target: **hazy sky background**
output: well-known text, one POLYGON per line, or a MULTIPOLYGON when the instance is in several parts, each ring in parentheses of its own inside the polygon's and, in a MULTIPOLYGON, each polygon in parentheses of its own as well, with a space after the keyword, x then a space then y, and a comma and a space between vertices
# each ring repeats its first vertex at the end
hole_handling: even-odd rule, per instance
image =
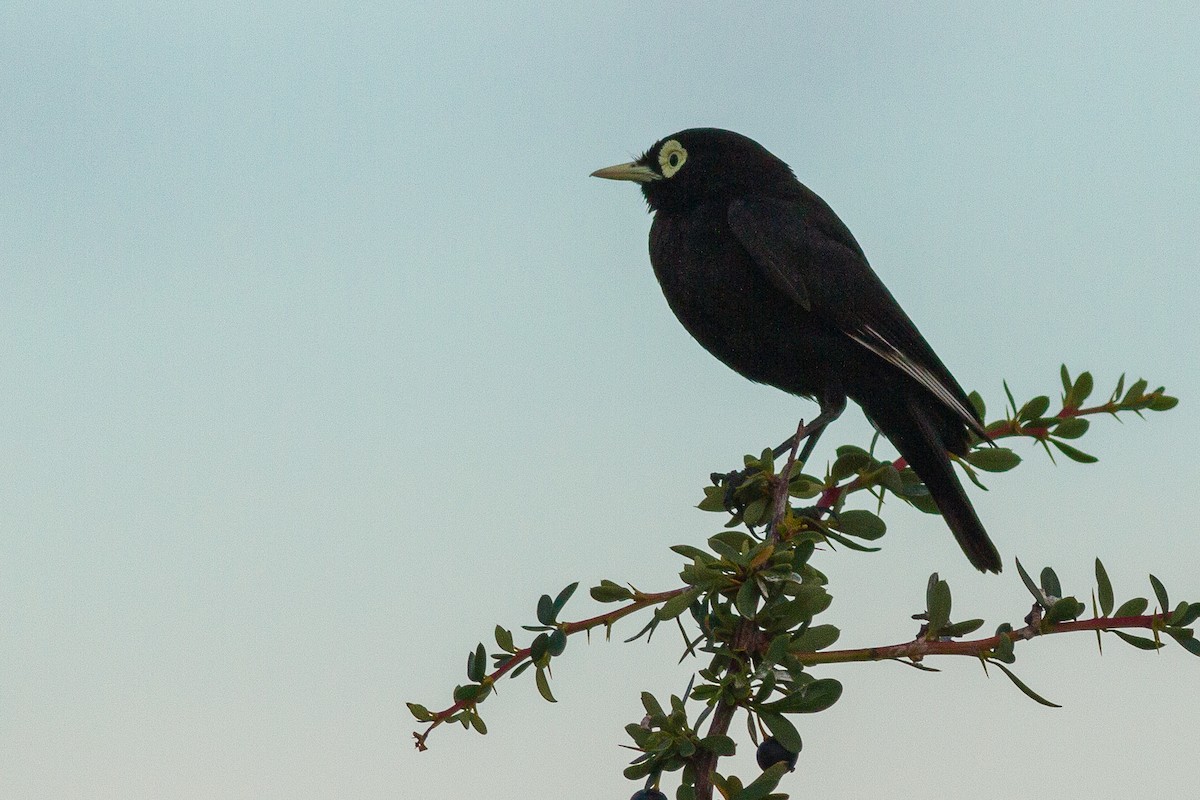
MULTIPOLYGON (((669 313, 647 262, 645 209, 636 188, 586 177, 685 126, 731 127, 764 143, 837 209, 894 293, 963 384, 1000 410, 1005 377, 1019 396, 1057 392, 1059 363, 1094 371, 1102 395, 1123 371, 1181 396, 1178 409, 1143 421, 1098 419, 1080 446, 1102 460, 1084 467, 1019 444, 1027 463, 971 495, 1006 561, 1057 567, 1067 590, 1088 597, 1094 556, 1105 559, 1120 598, 1148 594, 1151 570, 1181 599, 1200 600, 1195 523, 1200 202, 1200 12, 1195 4, 881 4, 605 4, 603 9, 520 3, 326 8, 325 4, 7 4, 0 14, 0 796, 7 798, 628 798, 624 724, 640 718, 639 691, 682 692, 696 661, 675 665, 680 642, 666 630, 650 645, 573 641, 555 667, 556 706, 539 700, 528 673, 482 707, 488 737, 446 727, 416 754, 404 700, 443 708, 475 642, 533 620, 537 595, 584 582, 564 618, 597 614, 585 590, 603 577, 658 591, 678 585, 672 543, 702 543, 723 521, 694 509, 708 474, 778 441, 816 407, 735 376, 692 341, 669 313)), ((938 676, 884 663, 819 670, 846 684, 833 710, 798 720, 807 748, 782 789, 803 796, 1173 797, 1193 791, 1200 662, 1173 645, 1158 656, 1080 635, 1020 647, 1017 672, 1064 709, 1040 708, 969 660, 937 663, 938 676)), ((939 519, 892 505, 882 553, 822 555, 845 647, 910 638, 930 571, 951 581, 957 616, 1020 622, 1030 599, 1010 566, 999 579, 973 572, 939 519)), ((839 442, 867 443, 870 429, 854 409, 825 438, 821 459, 839 442)), ((751 747, 735 759, 750 774, 751 747)))

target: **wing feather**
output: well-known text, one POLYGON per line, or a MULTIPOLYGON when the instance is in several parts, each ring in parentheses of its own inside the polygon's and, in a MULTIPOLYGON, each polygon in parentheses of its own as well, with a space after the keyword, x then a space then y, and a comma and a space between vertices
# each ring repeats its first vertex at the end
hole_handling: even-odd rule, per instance
POLYGON ((804 193, 790 199, 762 198, 733 200, 727 218, 735 235, 774 285, 795 300, 803 310, 825 318, 854 341, 910 377, 981 438, 988 438, 977 414, 963 390, 871 268, 856 240, 836 215, 816 194, 802 186, 804 193))

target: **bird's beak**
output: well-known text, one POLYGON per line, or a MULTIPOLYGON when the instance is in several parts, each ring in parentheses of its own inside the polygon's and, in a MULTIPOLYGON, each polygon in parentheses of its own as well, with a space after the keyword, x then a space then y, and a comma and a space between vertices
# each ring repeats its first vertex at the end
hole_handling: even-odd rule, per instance
POLYGON ((662 176, 647 166, 634 162, 630 162, 599 169, 593 172, 590 176, 614 180, 622 180, 645 183, 660 179, 662 176))

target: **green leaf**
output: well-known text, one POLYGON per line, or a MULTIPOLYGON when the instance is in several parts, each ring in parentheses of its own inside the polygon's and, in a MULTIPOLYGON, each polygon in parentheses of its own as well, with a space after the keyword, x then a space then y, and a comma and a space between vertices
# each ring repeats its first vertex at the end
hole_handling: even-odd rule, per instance
POLYGON ((906 466, 898 471, 902 486, 901 490, 895 493, 921 510, 936 514, 940 513, 933 501, 928 489, 910 466, 906 466))
POLYGON ((713 560, 712 555, 702 549, 689 545, 681 544, 671 546, 670 549, 678 554, 702 563, 707 563, 713 560))
POLYGON ((1002 381, 1002 385, 1004 389, 1007 398, 1012 412, 1015 416, 1017 412, 1017 407, 1015 403, 1015 400, 1009 387, 1006 381, 1002 381))
POLYGON ((812 653, 834 645, 840 636, 840 631, 836 626, 829 624, 809 626, 803 633, 790 642, 788 650, 795 653, 812 653))
POLYGON ((549 635, 544 632, 535 637, 531 644, 530 649, 530 660, 533 662, 540 662, 545 655, 549 647, 549 635))
POLYGON ((482 735, 486 735, 487 731, 486 726, 481 718, 477 713, 472 713, 468 718, 471 725, 476 731, 482 735))
POLYGON ((1143 379, 1139 379, 1133 384, 1132 384, 1122 400, 1122 405, 1129 405, 1142 397, 1148 385, 1147 381, 1143 379))
POLYGON ((1090 372, 1085 371, 1079 375, 1074 384, 1071 393, 1072 406, 1077 407, 1081 405, 1092 393, 1094 386, 1093 378, 1090 372))
POLYGON ((552 598, 548 594, 544 594, 539 599, 537 606, 537 619, 542 625, 551 626, 555 624, 555 615, 552 598))
POLYGON ((1161 647, 1161 643, 1155 641, 1147 638, 1128 634, 1119 630, 1110 631, 1129 644, 1139 649, 1146 650, 1156 650, 1161 647))
POLYGON ((971 619, 945 626, 940 630, 940 635, 946 637, 960 637, 965 636, 977 630, 985 624, 984 619, 971 619))
POLYGON ((1167 592, 1163 584, 1153 574, 1149 574, 1149 578, 1161 611, 1165 612, 1170 610, 1170 606, 1167 592))
POLYGON ((827 539, 849 549, 860 552, 878 552, 881 548, 868 546, 859 544, 854 540, 842 535, 831 528, 826 527, 822 527, 821 532, 827 539))
POLYGON ((1172 616, 1171 623, 1173 625, 1182 627, 1190 625, 1200 617, 1200 603, 1185 603, 1181 602, 1181 606, 1187 606, 1181 613, 1177 610, 1176 614, 1172 616))
POLYGON ((507 653, 515 653, 517 649, 514 643, 512 633, 500 625, 496 625, 495 630, 495 639, 500 649, 507 653))
POLYGON ((477 684, 458 685, 455 689, 452 696, 456 703, 461 702, 471 702, 476 700, 481 694, 483 687, 477 684))
POLYGON ((1129 617, 1140 616, 1144 614, 1148 607, 1149 603, 1147 599, 1138 597, 1140 598, 1133 598, 1123 603, 1113 614, 1114 617, 1129 617))
POLYGON ((537 688, 542 697, 547 701, 553 703, 557 702, 550 689, 545 669, 539 666, 536 671, 536 681, 537 688))
POLYGON ((1070 377, 1068 370, 1064 363, 1060 367, 1060 376, 1063 389, 1064 397, 1068 395, 1073 387, 1073 383, 1070 377))
MULTIPOLYGON (((806 618, 810 619, 826 610, 832 602, 832 598, 822 585, 814 583, 806 583, 795 588, 795 597, 785 606, 780 606, 780 619, 790 618, 797 620, 797 624, 806 618)), ((788 629, 796 626, 789 624, 788 629)))
POLYGON ((1166 395, 1156 394, 1151 399, 1147 407, 1151 411, 1165 411, 1175 407, 1178 403, 1178 398, 1166 395))
POLYGON ((1043 395, 1034 397, 1022 406, 1016 417, 1022 421, 1030 421, 1044 416, 1049 407, 1049 398, 1043 395))
POLYGON ((1049 567, 1044 567, 1040 574, 1040 584, 1046 596, 1053 598, 1061 598, 1063 595, 1060 582, 1055 572, 1049 567))
POLYGON ((802 690, 800 703, 791 709, 796 713, 817 713, 827 709, 837 702, 841 695, 843 690, 842 684, 834 678, 821 678, 811 682, 802 690))
POLYGON ((854 454, 866 457, 870 460, 871 456, 869 451, 862 448, 856 445, 846 444, 837 447, 836 452, 837 456, 849 455, 854 454))
POLYGON ((746 525, 751 526, 757 526, 765 524, 770 510, 768 504, 768 498, 761 497, 750 502, 745 508, 742 513, 742 517, 746 525))
POLYGON ((650 718, 659 717, 666 717, 666 712, 651 692, 642 691, 640 695, 640 699, 647 714, 650 718))
POLYGON ((699 746, 703 749, 714 753, 719 756, 733 756, 736 752, 736 744, 732 738, 725 735, 716 734, 705 737, 699 741, 699 746))
POLYGON ((725 543, 739 551, 747 550, 758 544, 757 540, 749 534, 743 531, 735 530, 725 530, 715 534, 709 538, 708 542, 711 548, 717 542, 725 543))
POLYGON ((824 491, 824 481, 817 477, 803 473, 804 466, 804 462, 797 462, 792 465, 792 477, 787 482, 787 493, 796 498, 810 498, 824 491))
POLYGON ((704 489, 705 493, 705 497, 696 507, 701 510, 711 512, 722 512, 726 511, 725 499, 726 495, 726 491, 724 487, 718 486, 709 486, 704 489))
POLYGON ((1042 697, 1035 692, 1022 681, 1009 669, 1003 664, 998 661, 990 661, 996 666, 1012 681, 1015 686, 1030 698, 1039 703, 1046 706, 1056 708, 1062 707, 1042 697))
POLYGON ((808 611, 804 603, 793 600, 773 599, 758 617, 761 626, 775 630, 791 630, 806 622, 810 621, 812 616, 808 611))
POLYGON ((1034 598, 1043 608, 1048 610, 1049 606, 1047 599, 1042 592, 1041 588, 1036 584, 1033 581, 1025 570, 1019 559, 1015 559, 1016 566, 1019 574, 1023 582, 1034 598))
POLYGON ((996 473, 1011 470, 1021 462, 1020 456, 1008 448, 1000 447, 984 447, 973 451, 962 457, 966 462, 983 471, 996 473))
POLYGON ((1178 636, 1168 630, 1185 650, 1194 655, 1200 657, 1200 642, 1193 636, 1178 636))
POLYGON ((758 600, 760 596, 756 585, 752 579, 748 579, 740 586, 735 599, 735 605, 740 615, 748 619, 753 619, 757 610, 758 600))
POLYGON ((1009 630, 996 633, 999 637, 999 642, 992 652, 995 659, 1008 663, 1014 663, 1015 659, 1014 646, 1014 642, 1008 634, 1012 630, 1010 625, 1009 630))
POLYGON ((1113 609, 1114 599, 1112 586, 1106 571, 1101 561, 1098 557, 1095 561, 1095 570, 1100 606, 1103 616, 1109 616, 1113 609))
POLYGON ((1094 463, 1098 461, 1097 457, 1090 455, 1062 442, 1057 439, 1052 438, 1048 440, 1059 450, 1070 459, 1080 463, 1094 463))
POLYGON ((895 494, 902 496, 904 493, 904 484, 899 472, 893 465, 889 464, 880 471, 877 476, 879 484, 895 494))
POLYGON ((592 598, 598 602, 605 603, 617 602, 632 599, 633 595, 631 591, 627 588, 608 580, 602 580, 600 585, 590 589, 590 594, 592 598))
POLYGON ((579 585, 578 582, 573 582, 562 590, 557 596, 553 603, 553 608, 555 619, 579 585))
POLYGON ((553 657, 559 656, 564 652, 567 642, 567 635, 563 630, 559 629, 550 633, 547 649, 548 654, 553 657))
POLYGON ((952 605, 951 594, 947 582, 939 579, 937 573, 932 574, 927 587, 927 611, 929 636, 938 636, 938 631, 949 622, 952 605))
POLYGON ((741 531, 729 530, 714 535, 708 539, 709 546, 717 553, 734 564, 744 566, 748 563, 744 553, 756 543, 749 535, 741 531))
POLYGON ((704 589, 697 587, 692 587, 685 592, 672 598, 656 609, 655 614, 656 618, 663 621, 677 617, 689 608, 692 603, 699 597, 704 589))
POLYGON ((1075 439, 1080 437, 1089 430, 1090 423, 1086 418, 1078 417, 1067 417, 1062 419, 1053 427, 1053 435, 1059 438, 1066 439, 1075 439))
POLYGON ((981 395, 976 390, 969 393, 968 398, 973 408, 980 419, 984 419, 986 416, 986 405, 981 395))
POLYGON ((880 517, 869 511, 861 509, 854 509, 842 512, 838 515, 836 529, 846 534, 871 541, 875 540, 883 536, 886 531, 886 525, 880 517))
POLYGON ((871 461, 870 455, 860 450, 852 450, 838 456, 830 470, 830 476, 835 482, 839 482, 857 473, 869 465, 871 461))
POLYGON ((816 571, 807 567, 807 563, 815 551, 816 545, 812 540, 798 542, 794 548, 792 563, 792 569, 796 572, 804 572, 807 570, 809 574, 815 574, 820 575, 816 571))
POLYGON ((418 721, 423 722, 432 722, 434 718, 431 712, 423 705, 415 703, 405 703, 409 710, 418 721))
POLYGON ((925 513, 939 515, 940 511, 932 497, 927 491, 921 494, 905 495, 904 499, 917 509, 925 513))
POLYGON ((650 734, 649 730, 636 723, 630 723, 624 726, 625 731, 639 748, 646 749, 648 738, 650 734))
POLYGON ((759 669, 760 675, 766 670, 762 684, 759 691, 767 690, 759 699, 764 700, 769 696, 774 687, 776 680, 774 673, 769 671, 769 668, 780 663, 787 657, 790 640, 789 635, 785 632, 774 637, 763 656, 763 661, 759 669))
POLYGON ((1116 387, 1110 398, 1110 402, 1116 402, 1121 398, 1124 390, 1125 377, 1126 377, 1124 372, 1120 376, 1116 387))
POLYGON ((802 748, 802 740, 795 726, 781 714, 761 709, 757 712, 760 720, 783 747, 792 752, 800 752, 802 748))
MULTIPOLYGON (((763 675, 762 680, 752 699, 753 704, 761 704, 769 698, 775 690, 778 684, 777 671, 769 668, 786 657, 786 651, 773 661, 768 657, 764 665, 759 668, 758 673, 763 675)), ((773 644, 782 639, 786 639, 786 635, 781 635, 774 640, 773 644)))
POLYGON ((1056 601, 1046 613, 1043 624, 1055 624, 1076 618, 1086 610, 1084 605, 1071 596, 1056 601))
POLYGON ((467 673, 468 679, 474 682, 480 682, 486 673, 487 656, 486 651, 481 642, 474 651, 468 654, 467 667, 467 673))
POLYGON ((732 796, 730 800, 764 800, 775 790, 783 776, 789 769, 786 762, 780 762, 773 765, 743 789, 732 796))

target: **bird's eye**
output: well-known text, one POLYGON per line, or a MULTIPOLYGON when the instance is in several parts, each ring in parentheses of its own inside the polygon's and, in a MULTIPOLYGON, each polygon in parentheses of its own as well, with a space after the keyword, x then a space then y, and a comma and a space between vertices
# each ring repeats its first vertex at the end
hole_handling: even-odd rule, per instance
POLYGON ((658 158, 662 175, 666 178, 670 178, 685 164, 687 157, 687 151, 677 140, 670 140, 664 144, 660 150, 658 158))

